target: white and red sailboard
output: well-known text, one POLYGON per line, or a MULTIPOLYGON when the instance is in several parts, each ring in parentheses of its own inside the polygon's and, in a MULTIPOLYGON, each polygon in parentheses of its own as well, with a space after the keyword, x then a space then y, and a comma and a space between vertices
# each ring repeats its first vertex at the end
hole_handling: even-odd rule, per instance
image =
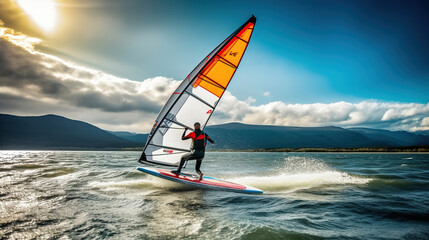
MULTIPOLYGON (((196 122, 201 123, 201 130, 204 129, 228 86, 240 63, 244 53, 246 50, 254 29, 256 18, 253 16, 235 31, 219 45, 196 66, 192 72, 185 78, 169 99, 158 115, 150 133, 139 161, 140 163, 144 163, 174 167, 178 165, 182 156, 190 151, 191 141, 182 141, 181 137, 185 127, 189 127, 190 130, 195 130, 190 127, 196 122)), ((204 183, 199 183, 199 186, 204 183)), ((171 180, 171 178, 165 178, 171 180)))
POLYGON ((201 181, 198 175, 194 175, 187 173, 181 173, 180 175, 173 173, 169 170, 146 167, 138 167, 137 169, 148 174, 168 180, 179 183, 190 185, 195 187, 213 190, 229 191, 241 193, 254 194, 262 194, 263 192, 262 190, 249 186, 224 180, 206 176, 205 175, 201 181))

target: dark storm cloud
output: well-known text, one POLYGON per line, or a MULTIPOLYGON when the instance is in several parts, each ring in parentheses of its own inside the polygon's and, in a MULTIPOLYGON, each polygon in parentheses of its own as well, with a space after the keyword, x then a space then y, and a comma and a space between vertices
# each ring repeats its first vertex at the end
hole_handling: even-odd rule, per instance
POLYGON ((30 102, 30 101, 22 97, 9 94, 1 93, 0 94, 0 100, 1 98, 0 105, 0 109, 8 111, 14 109, 20 108, 21 110, 26 104, 27 106, 30 102))
POLYGON ((90 108, 99 108, 105 111, 112 112, 121 112, 134 111, 136 110, 146 112, 156 113, 160 110, 160 106, 157 103, 149 101, 146 97, 118 94, 112 94, 107 96, 99 92, 85 92, 83 93, 79 93, 69 97, 70 101, 74 103, 77 106, 82 106, 90 108))
MULTIPOLYGON (((159 78, 151 83, 136 82, 118 78, 101 72, 72 65, 54 57, 40 53, 35 51, 31 53, 26 49, 16 45, 5 39, 0 39, 0 87, 4 87, 3 91, 7 91, 17 93, 28 98, 41 99, 46 98, 60 102, 80 107, 99 109, 108 112, 142 111, 143 112, 155 113, 159 111, 161 105, 161 101, 170 94, 171 88, 166 85, 176 82, 170 79, 159 78), (149 100, 147 93, 152 91, 151 98, 149 100)), ((8 99, 2 99, 3 106, 8 99)))
POLYGON ((66 108, 64 105, 60 105, 53 103, 49 103, 33 99, 27 98, 23 96, 19 96, 12 94, 4 93, 0 93, 0 111, 3 113, 7 113, 21 115, 34 115, 58 113, 62 114, 70 110, 70 108, 66 108))

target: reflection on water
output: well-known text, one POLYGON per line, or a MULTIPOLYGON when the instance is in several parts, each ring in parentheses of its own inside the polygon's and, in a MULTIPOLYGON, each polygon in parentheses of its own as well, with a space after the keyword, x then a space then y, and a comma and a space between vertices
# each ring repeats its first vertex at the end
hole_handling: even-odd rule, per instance
MULTIPOLYGON (((50 151, 1 151, 0 156, 0 239, 19 239, 50 238, 73 239, 87 238, 144 239, 232 239, 321 239, 325 238, 340 239, 348 238, 357 239, 428 239, 429 208, 427 204, 429 197, 429 158, 427 154, 331 154, 235 153, 207 153, 202 169, 207 175, 232 180, 260 188, 267 194, 257 196, 234 193, 201 190, 149 176, 135 170, 140 152, 72 152, 50 151)), ((193 163, 189 163, 189 170, 193 172, 193 163)))

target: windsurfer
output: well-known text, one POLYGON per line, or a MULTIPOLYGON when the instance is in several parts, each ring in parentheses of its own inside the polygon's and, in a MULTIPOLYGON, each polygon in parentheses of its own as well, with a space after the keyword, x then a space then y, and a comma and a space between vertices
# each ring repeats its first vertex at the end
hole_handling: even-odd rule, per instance
POLYGON ((195 131, 192 132, 185 136, 186 133, 189 128, 186 126, 182 136, 182 140, 192 139, 191 153, 184 154, 181 158, 180 164, 177 171, 171 171, 174 173, 179 174, 185 162, 189 160, 196 160, 195 170, 199 175, 199 180, 202 180, 203 174, 200 170, 200 167, 205 154, 206 141, 208 141, 215 146, 215 142, 205 133, 201 131, 200 127, 200 123, 196 122, 194 126, 195 131))

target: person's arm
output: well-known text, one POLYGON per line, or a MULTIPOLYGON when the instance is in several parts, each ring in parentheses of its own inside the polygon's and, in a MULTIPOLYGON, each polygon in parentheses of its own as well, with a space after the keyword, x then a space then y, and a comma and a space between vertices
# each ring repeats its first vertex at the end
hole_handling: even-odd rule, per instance
POLYGON ((192 132, 186 136, 185 135, 188 129, 188 127, 185 127, 185 129, 182 135, 182 140, 186 140, 192 138, 191 133, 192 135, 192 132))
POLYGON ((214 145, 216 145, 214 141, 206 134, 206 137, 208 141, 214 145))

